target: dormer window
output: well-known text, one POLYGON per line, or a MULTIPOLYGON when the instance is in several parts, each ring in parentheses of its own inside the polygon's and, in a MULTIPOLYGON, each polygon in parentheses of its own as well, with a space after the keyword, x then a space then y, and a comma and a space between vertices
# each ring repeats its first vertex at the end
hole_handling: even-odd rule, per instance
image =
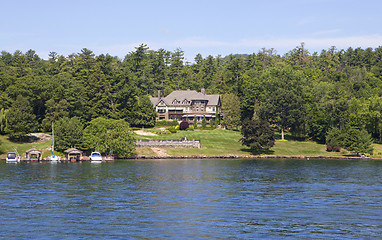
POLYGON ((172 104, 179 104, 181 102, 175 99, 172 101, 172 104))

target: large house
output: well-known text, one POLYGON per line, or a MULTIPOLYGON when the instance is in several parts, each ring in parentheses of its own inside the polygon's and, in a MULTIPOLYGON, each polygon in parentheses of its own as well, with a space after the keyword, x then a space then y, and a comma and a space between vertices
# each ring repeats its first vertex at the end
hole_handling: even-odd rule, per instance
POLYGON ((187 121, 191 123, 196 118, 198 122, 201 122, 204 116, 206 118, 207 122, 214 121, 216 117, 216 113, 220 114, 221 108, 221 95, 207 95, 204 89, 201 89, 201 93, 194 90, 178 91, 174 91, 165 97, 160 97, 160 91, 158 91, 158 97, 150 98, 151 101, 156 110, 157 114, 157 120, 174 120, 174 119, 187 121))

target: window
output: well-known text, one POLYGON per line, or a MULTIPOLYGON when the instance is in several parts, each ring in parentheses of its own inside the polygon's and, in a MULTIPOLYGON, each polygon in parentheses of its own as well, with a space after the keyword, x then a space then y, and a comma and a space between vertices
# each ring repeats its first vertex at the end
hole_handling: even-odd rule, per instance
POLYGON ((216 112, 214 111, 216 111, 215 107, 212 107, 212 111, 216 112))
POLYGON ((201 111, 204 111, 204 107, 201 107, 201 111))
POLYGON ((196 107, 196 111, 199 111, 199 107, 196 107))

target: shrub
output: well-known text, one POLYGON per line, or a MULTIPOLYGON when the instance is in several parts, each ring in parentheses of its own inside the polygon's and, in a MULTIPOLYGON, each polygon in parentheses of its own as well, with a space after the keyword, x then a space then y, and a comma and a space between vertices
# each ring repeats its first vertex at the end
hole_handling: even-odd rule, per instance
POLYGON ((167 128, 168 131, 172 133, 176 133, 178 131, 174 128, 176 127, 171 127, 167 128))
POLYGON ((189 123, 186 121, 182 121, 179 126, 181 127, 178 129, 182 130, 185 130, 189 128, 189 123))

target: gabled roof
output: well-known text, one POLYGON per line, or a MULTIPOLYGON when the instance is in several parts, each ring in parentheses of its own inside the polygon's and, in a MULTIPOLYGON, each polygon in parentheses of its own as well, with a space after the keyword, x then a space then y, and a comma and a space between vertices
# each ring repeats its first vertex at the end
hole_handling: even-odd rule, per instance
POLYGON ((41 153, 42 151, 35 148, 33 148, 28 150, 27 149, 26 153, 37 152, 41 153))
POLYGON ((82 153, 80 154, 84 153, 82 151, 75 148, 71 148, 66 150, 65 149, 64 153, 69 153, 67 154, 74 153, 82 153))
POLYGON ((150 97, 150 100, 155 107, 159 102, 160 98, 154 97, 150 97))
POLYGON ((207 105, 218 105, 220 102, 220 95, 209 95, 198 92, 194 90, 188 90, 184 91, 174 91, 164 98, 150 98, 150 99, 154 106, 157 106, 162 99, 167 106, 186 106, 191 105, 191 101, 200 100, 206 100, 208 101, 207 105), (176 100, 180 102, 181 103, 176 104, 172 104, 174 100, 176 100), (182 101, 186 100, 190 102, 186 104, 182 101))

